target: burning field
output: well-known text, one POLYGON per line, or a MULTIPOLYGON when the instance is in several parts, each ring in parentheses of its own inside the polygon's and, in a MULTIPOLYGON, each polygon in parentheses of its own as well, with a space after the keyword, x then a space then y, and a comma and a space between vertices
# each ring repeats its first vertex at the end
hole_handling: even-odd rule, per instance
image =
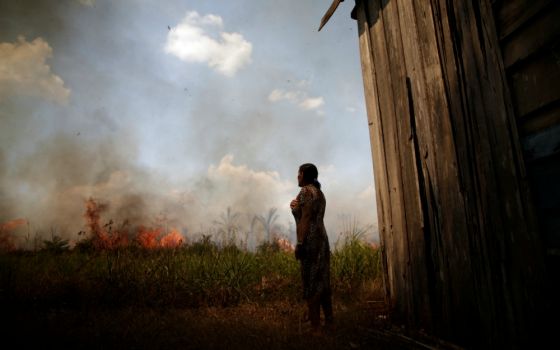
MULTIPOLYGON (((80 233, 80 239, 71 245, 67 240, 55 235, 31 250, 18 249, 13 232, 18 228, 25 230, 28 221, 21 219, 4 222, 0 229, 1 248, 0 261, 0 302, 2 306, 2 327, 17 343, 26 346, 36 342, 72 347, 76 346, 142 348, 180 347, 187 348, 244 348, 258 346, 273 348, 306 348, 318 346, 329 348, 353 348, 373 344, 398 349, 399 342, 389 341, 379 330, 387 327, 381 288, 379 250, 361 239, 363 229, 350 225, 332 248, 332 279, 338 330, 317 338, 307 336, 309 325, 303 318, 304 304, 301 299, 299 267, 289 240, 271 231, 268 238, 253 249, 248 249, 245 241, 236 239, 239 228, 233 224, 235 213, 228 211, 218 222, 223 226, 214 232, 224 239, 215 240, 210 233, 188 241, 179 231, 160 222, 160 226, 131 225, 126 222, 115 223, 102 217, 108 207, 90 198, 85 203, 84 217, 86 230, 80 233)), ((264 229, 274 221, 262 217, 264 229)))

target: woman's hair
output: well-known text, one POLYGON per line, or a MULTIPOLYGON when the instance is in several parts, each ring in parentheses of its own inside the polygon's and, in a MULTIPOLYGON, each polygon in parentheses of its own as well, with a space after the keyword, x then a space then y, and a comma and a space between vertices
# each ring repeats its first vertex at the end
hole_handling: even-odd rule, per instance
POLYGON ((303 182, 313 184, 316 188, 320 189, 321 188, 321 184, 319 183, 317 179, 318 175, 318 171, 316 166, 313 164, 309 163, 305 163, 300 166, 299 169, 303 176, 303 182))

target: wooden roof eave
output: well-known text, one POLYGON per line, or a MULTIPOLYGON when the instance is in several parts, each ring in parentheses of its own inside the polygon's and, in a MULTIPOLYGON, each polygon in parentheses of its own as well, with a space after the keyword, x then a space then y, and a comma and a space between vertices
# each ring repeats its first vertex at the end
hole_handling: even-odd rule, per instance
POLYGON ((336 10, 340 3, 344 1, 345 0, 333 0, 333 1, 328 9, 322 18, 321 21, 318 31, 320 31, 322 28, 329 20, 336 10))
MULTIPOLYGON (((345 0, 333 0, 333 1, 328 9, 322 18, 321 21, 318 31, 320 31, 326 23, 327 23, 338 7, 340 3, 344 1, 345 0)), ((351 12, 351 18, 355 20, 357 20, 356 10, 356 6, 355 5, 351 12)))

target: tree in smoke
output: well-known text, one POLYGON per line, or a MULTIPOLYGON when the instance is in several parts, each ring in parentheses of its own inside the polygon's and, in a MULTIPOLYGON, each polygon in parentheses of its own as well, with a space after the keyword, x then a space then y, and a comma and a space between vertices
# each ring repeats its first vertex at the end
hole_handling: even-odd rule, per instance
POLYGON ((238 232, 240 228, 238 222, 240 216, 240 212, 233 212, 231 208, 228 205, 226 212, 221 214, 219 220, 214 220, 213 224, 217 226, 217 231, 218 235, 222 237, 223 242, 226 243, 234 242, 237 236, 237 232, 238 232))
POLYGON ((254 224, 257 222, 261 223, 264 229, 265 235, 266 242, 270 242, 273 237, 274 233, 279 230, 279 226, 275 224, 275 223, 278 218, 278 214, 276 214, 277 208, 270 208, 266 215, 255 215, 251 226, 254 227, 254 224))

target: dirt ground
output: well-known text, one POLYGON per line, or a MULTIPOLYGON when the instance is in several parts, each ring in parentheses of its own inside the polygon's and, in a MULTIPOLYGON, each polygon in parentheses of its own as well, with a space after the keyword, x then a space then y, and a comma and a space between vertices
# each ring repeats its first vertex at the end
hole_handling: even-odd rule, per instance
POLYGON ((459 349, 452 345, 418 334, 407 334, 405 330, 389 323, 383 303, 376 301, 366 301, 349 304, 335 303, 334 308, 336 325, 334 331, 323 330, 322 335, 311 335, 309 322, 303 322, 304 304, 291 304, 287 301, 276 301, 260 305, 250 303, 226 308, 208 307, 193 309, 115 308, 89 308, 8 307, 2 313, 2 328, 4 341, 9 340, 13 349, 52 346, 58 348, 129 349, 341 349, 459 349))

